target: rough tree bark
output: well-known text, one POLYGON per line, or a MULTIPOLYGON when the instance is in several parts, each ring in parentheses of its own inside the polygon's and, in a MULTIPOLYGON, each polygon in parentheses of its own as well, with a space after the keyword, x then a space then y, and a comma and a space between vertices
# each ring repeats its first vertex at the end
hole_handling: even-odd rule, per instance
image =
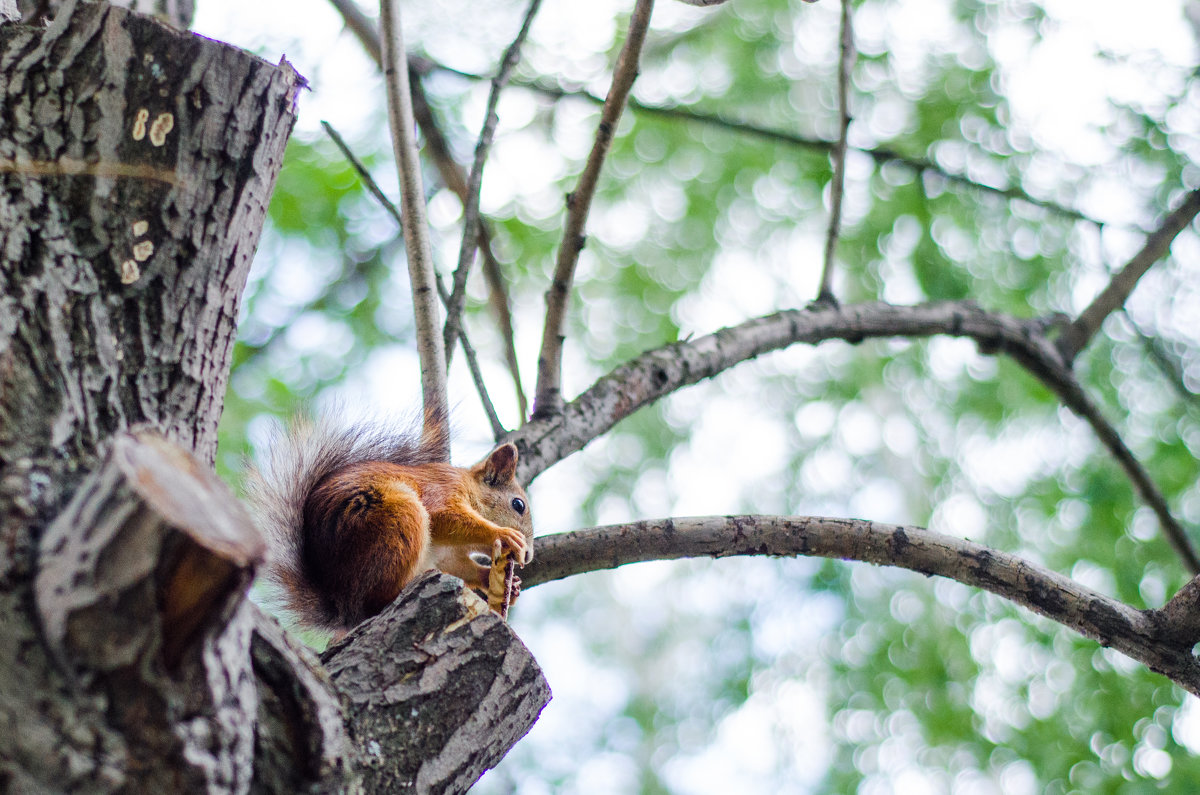
POLYGON ((347 638, 321 663, 245 599, 263 543, 236 501, 211 472, 240 296, 294 116, 301 79, 285 61, 278 66, 111 5, 67 1, 49 25, 0 24, 0 626, 0 791, 369 791, 389 783, 428 792, 463 790, 527 731, 549 692, 521 642, 455 581, 437 578, 417 584, 437 609, 412 611, 414 596, 347 638), (392 686, 416 665, 425 671, 400 699, 392 686), (436 718, 436 732, 406 724, 413 709, 436 718), (400 753, 420 741, 418 757, 400 753))

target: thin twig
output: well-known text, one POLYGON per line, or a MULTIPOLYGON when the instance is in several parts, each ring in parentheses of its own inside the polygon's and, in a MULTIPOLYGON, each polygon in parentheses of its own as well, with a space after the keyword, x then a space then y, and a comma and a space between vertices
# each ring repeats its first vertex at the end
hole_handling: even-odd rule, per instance
POLYGON ((1148 334, 1133 318, 1128 312, 1125 306, 1121 311, 1132 328, 1150 361, 1170 385, 1180 399, 1194 408, 1200 408, 1200 395, 1190 390, 1185 383, 1183 368, 1178 356, 1166 350, 1161 340, 1148 334))
POLYGON ((830 190, 831 209, 824 255, 824 262, 817 301, 835 301, 832 287, 834 260, 840 230, 845 177, 845 164, 848 140, 848 132, 851 121, 849 98, 851 74, 856 55, 853 32, 850 0, 842 0, 841 7, 840 53, 838 79, 839 136, 832 152, 833 172, 830 190))
MULTIPOLYGON (((464 328, 460 325, 457 334, 459 342, 463 349, 464 357, 484 410, 492 430, 494 441, 500 441, 508 432, 501 421, 491 400, 484 381, 482 372, 479 366, 477 353, 470 342, 464 328)), ((437 288, 440 299, 444 305, 449 302, 450 296, 439 274, 437 280, 437 288)))
POLYGON ((521 28, 503 56, 496 74, 492 81, 482 127, 480 132, 468 181, 466 198, 463 203, 463 235, 457 267, 455 271, 444 330, 444 338, 447 348, 447 360, 452 356, 451 343, 455 337, 464 305, 467 277, 476 252, 480 195, 483 170, 499 120, 497 109, 500 95, 519 59, 521 50, 542 0, 530 0, 521 28))
POLYGON ((533 416, 550 416, 561 410, 561 360, 565 319, 575 270, 585 239, 586 222, 604 161, 638 71, 638 62, 653 7, 653 0, 637 0, 630 21, 627 37, 618 58, 611 86, 602 108, 595 139, 586 164, 574 191, 566 197, 567 214, 552 283, 546 295, 547 309, 537 375, 533 416))
MULTIPOLYGON (((1165 626, 1159 611, 1142 611, 1090 589, 1062 575, 1014 555, 918 527, 891 525, 859 520, 812 517, 732 516, 654 520, 539 537, 535 559, 522 570, 522 589, 578 573, 602 570, 639 561, 744 555, 811 556, 858 561, 905 568, 927 576, 933 574, 987 590, 1117 650, 1167 676, 1191 692, 1200 696, 1200 666, 1189 645, 1180 642, 1180 633, 1165 626)), ((1181 599, 1180 606, 1200 604, 1200 599, 1191 592, 1181 599)), ((1193 633, 1199 624, 1182 628, 1193 633)))
MULTIPOLYGON (((527 417, 527 400, 521 381, 515 346, 515 336, 511 305, 506 282, 498 261, 493 252, 488 225, 481 220, 478 224, 477 239, 483 262, 483 270, 489 289, 489 303, 496 317, 504 345, 504 355, 513 383, 521 419, 527 417)), ((424 140, 424 150, 437 169, 442 181, 459 199, 465 207, 468 192, 466 178, 450 151, 449 145, 434 117, 423 90, 421 81, 418 77, 410 82, 413 104, 413 113, 424 140)), ((361 11, 353 0, 330 0, 331 4, 340 12, 347 27, 359 40, 369 56, 382 68, 380 36, 374 22, 361 11)), ((423 73, 413 66, 418 59, 409 57, 410 77, 423 73)), ((452 349, 445 341, 448 356, 452 349)))
MULTIPOLYGON (((964 175, 947 170, 931 160, 901 153, 885 147, 864 147, 848 146, 849 150, 860 152, 872 158, 877 165, 892 163, 910 168, 919 174, 934 174, 951 183, 1012 200, 1023 202, 1068 219, 1087 222, 1098 227, 1119 226, 1093 218, 1075 209, 1048 200, 1036 198, 1018 187, 998 187, 975 181, 964 175)), ((632 98, 627 105, 631 110, 643 115, 688 121, 790 146, 829 153, 836 145, 835 141, 797 134, 686 107, 649 105, 632 98)), ((583 89, 568 89, 544 77, 528 80, 514 79, 511 84, 554 99, 572 98, 602 105, 604 99, 583 89)), ((413 68, 425 73, 437 71, 474 81, 487 80, 486 76, 455 69, 424 58, 413 58, 413 68)))
MULTIPOLYGON (((323 127, 347 160, 359 175, 368 191, 403 229, 401 213, 384 193, 365 166, 352 151, 342 137, 328 121, 322 121, 323 127)), ((465 328, 460 326, 458 330, 458 339, 463 348, 466 361, 484 410, 492 427, 494 438, 498 440, 507 433, 497 414, 483 379, 476 353, 467 336, 465 328)), ((439 276, 437 286, 440 299, 445 304, 448 300, 449 296, 439 276)))
MULTIPOLYGON (((515 335, 511 302, 506 280, 494 252, 488 225, 477 213, 477 240, 483 263, 482 269, 489 289, 489 302, 499 326, 505 358, 514 387, 521 423, 527 415, 528 403, 522 384, 515 344, 515 335)), ((412 84, 415 117, 424 137, 426 151, 436 167, 443 182, 459 199, 462 206, 466 206, 468 191, 466 177, 451 153, 449 145, 424 94, 421 81, 417 79, 412 84)))
POLYGON ((1156 230, 1149 235, 1143 247, 1118 273, 1114 274, 1108 285, 1076 319, 1063 332, 1059 340, 1059 347, 1065 360, 1071 362, 1099 330, 1101 325, 1108 315, 1123 305, 1141 278, 1149 268, 1167 254, 1171 244, 1182 230, 1187 228, 1200 211, 1200 188, 1190 192, 1178 208, 1170 214, 1156 230))
POLYGON ((418 352, 420 363, 426 435, 431 440, 441 440, 446 449, 438 451, 442 460, 449 461, 448 436, 438 427, 448 415, 446 360, 439 324, 434 271, 411 102, 411 93, 399 14, 398 0, 380 0, 382 58, 387 98, 388 116, 400 181, 402 222, 412 293, 418 352))
POLYGON ((1051 324, 987 312, 970 302, 942 302, 911 307, 877 303, 838 306, 817 304, 804 309, 788 309, 701 337, 666 345, 626 362, 596 382, 554 417, 536 418, 511 437, 521 448, 518 478, 526 484, 550 464, 579 449, 640 408, 687 385, 694 384, 759 355, 799 344, 812 344, 833 339, 860 342, 866 338, 917 337, 944 335, 972 338, 985 353, 1005 353, 1056 394, 1067 407, 1086 420, 1158 518, 1167 539, 1191 573, 1200 573, 1200 560, 1183 526, 1172 516, 1167 501, 1113 427, 1090 400, 1046 333, 1051 324))
POLYGON ((1054 376, 1041 378, 1044 383, 1056 392, 1066 405, 1089 423, 1099 439, 1122 467, 1135 489, 1156 515, 1169 543, 1180 557, 1188 571, 1194 575, 1200 573, 1200 559, 1186 531, 1174 517, 1166 499, 1116 430, 1104 417, 1098 406, 1087 395, 1071 370, 1063 363, 1054 376))

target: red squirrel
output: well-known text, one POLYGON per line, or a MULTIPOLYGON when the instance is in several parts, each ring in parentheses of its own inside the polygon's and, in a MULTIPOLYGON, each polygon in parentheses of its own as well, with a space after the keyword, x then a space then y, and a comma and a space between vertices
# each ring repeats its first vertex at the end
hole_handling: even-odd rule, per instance
POLYGON ((436 450, 444 449, 445 423, 435 423, 436 430, 423 436, 375 425, 359 425, 338 429, 328 420, 297 419, 273 446, 266 466, 249 471, 246 494, 270 545, 265 578, 275 587, 280 606, 302 626, 341 634, 384 609, 417 574, 433 567, 462 579, 473 588, 487 591, 495 541, 520 564, 529 563, 533 554, 532 520, 527 496, 515 479, 518 454, 514 444, 502 444, 471 468, 460 468, 436 460, 436 450))

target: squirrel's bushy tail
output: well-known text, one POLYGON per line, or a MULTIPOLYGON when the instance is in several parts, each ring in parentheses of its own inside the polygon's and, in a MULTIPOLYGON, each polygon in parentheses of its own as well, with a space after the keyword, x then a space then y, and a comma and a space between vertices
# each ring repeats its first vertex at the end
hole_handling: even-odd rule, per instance
POLYGON ((307 497, 324 478, 348 466, 365 462, 384 461, 402 465, 418 465, 437 461, 438 451, 446 449, 447 422, 435 423, 423 433, 409 426, 370 422, 339 425, 328 413, 316 417, 300 414, 284 427, 277 428, 269 452, 260 465, 248 465, 244 490, 253 515, 268 544, 268 557, 264 572, 270 606, 304 624, 331 629, 340 628, 333 605, 315 589, 304 568, 304 510, 307 497))

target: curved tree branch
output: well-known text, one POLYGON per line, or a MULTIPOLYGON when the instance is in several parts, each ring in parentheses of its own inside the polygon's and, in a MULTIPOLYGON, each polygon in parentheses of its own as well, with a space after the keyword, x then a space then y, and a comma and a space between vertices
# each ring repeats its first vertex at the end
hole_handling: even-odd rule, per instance
POLYGON ((567 216, 551 285, 546 295, 547 308, 538 368, 533 415, 546 417, 557 414, 562 406, 561 383, 561 365, 564 324, 575 270, 585 239, 585 227, 591 204, 599 179, 600 172, 637 73, 639 58, 653 7, 653 0, 637 0, 630 22, 628 34, 618 58, 609 92, 605 99, 592 149, 574 191, 567 196, 567 216))
POLYGON ((837 307, 822 305, 783 311, 694 339, 670 344, 644 354, 611 371, 565 407, 559 416, 533 420, 510 437, 521 449, 519 477, 526 483, 552 463, 579 449, 640 408, 684 386, 691 385, 762 354, 801 343, 812 344, 833 339, 855 342, 877 337, 924 337, 943 334, 974 339, 983 353, 1006 353, 1059 396, 1063 403, 1087 421, 1156 514, 1169 541, 1192 573, 1200 573, 1200 561, 1185 531, 1173 517, 1165 498, 1117 433, 1090 400, 1046 333, 1051 323, 986 312, 971 302, 941 302, 914 306, 868 303, 837 307))
POLYGON ((921 528, 856 520, 810 517, 734 516, 653 520, 540 537, 534 561, 521 571, 523 589, 578 573, 613 568, 633 562, 707 556, 716 558, 737 555, 810 556, 844 559, 905 568, 922 574, 941 576, 997 594, 1125 654, 1172 679, 1193 694, 1200 695, 1200 664, 1191 652, 1191 646, 1163 624, 1159 611, 1142 611, 1084 587, 1066 577, 1016 556, 921 528))
POLYGON ((1149 235, 1142 249, 1117 273, 1112 278, 1106 287, 1079 316, 1063 331, 1058 344, 1064 360, 1070 363, 1099 330, 1102 323, 1112 312, 1123 306, 1141 278, 1149 268, 1167 254, 1171 244, 1181 231, 1187 228, 1200 211, 1200 188, 1190 192, 1178 208, 1168 215, 1159 228, 1149 235))

